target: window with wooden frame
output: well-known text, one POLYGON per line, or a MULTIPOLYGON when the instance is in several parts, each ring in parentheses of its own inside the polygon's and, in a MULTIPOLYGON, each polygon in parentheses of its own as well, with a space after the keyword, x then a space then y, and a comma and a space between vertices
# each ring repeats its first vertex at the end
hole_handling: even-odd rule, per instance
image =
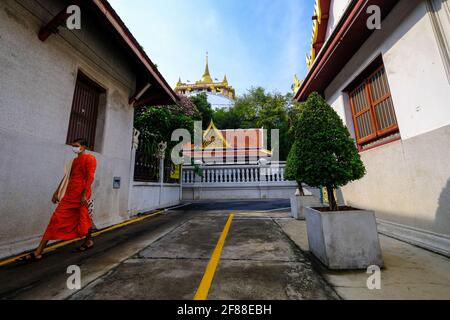
POLYGON ((361 150, 373 145, 377 142, 385 142, 400 138, 398 134, 399 130, 386 72, 382 61, 380 66, 377 62, 373 67, 373 65, 361 76, 356 81, 353 86, 354 89, 349 92, 350 101, 358 145, 361 150))
POLYGON ((87 140, 89 150, 94 150, 96 134, 99 105, 101 94, 105 93, 104 89, 84 75, 83 73, 79 72, 76 83, 73 99, 68 131, 66 142, 68 144, 72 143, 75 139, 83 138, 87 140))

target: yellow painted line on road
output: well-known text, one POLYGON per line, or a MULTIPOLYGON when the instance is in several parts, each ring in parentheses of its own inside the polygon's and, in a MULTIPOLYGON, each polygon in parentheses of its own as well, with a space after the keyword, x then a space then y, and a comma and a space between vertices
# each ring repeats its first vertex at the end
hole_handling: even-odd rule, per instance
MULTIPOLYGON (((136 218, 114 225, 110 227, 92 233, 92 237, 95 237, 104 233, 109 232, 140 221, 153 217, 160 214, 164 212, 164 209, 151 214, 136 218)), ((72 243, 84 239, 82 238, 73 239, 56 243, 45 248, 43 252, 44 253, 50 252, 55 250, 58 248, 66 246, 72 243)), ((8 265, 28 255, 30 253, 28 252, 10 258, 2 261, 0 261, 0 266, 8 265)))
POLYGON ((200 284, 194 297, 194 300, 206 300, 208 296, 209 290, 211 286, 221 254, 223 247, 231 225, 232 221, 234 217, 234 214, 230 214, 220 237, 215 248, 211 257, 200 284))

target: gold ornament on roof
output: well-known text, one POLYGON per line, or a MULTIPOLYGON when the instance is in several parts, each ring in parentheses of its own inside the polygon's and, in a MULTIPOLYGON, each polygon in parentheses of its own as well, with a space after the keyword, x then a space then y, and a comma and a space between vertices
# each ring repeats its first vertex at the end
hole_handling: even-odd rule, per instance
POLYGON ((213 81, 210 75, 209 69, 208 58, 208 53, 206 53, 206 62, 205 69, 204 73, 200 82, 202 83, 209 84, 213 83, 213 81))
POLYGON ((202 76, 201 80, 195 82, 195 84, 189 84, 181 81, 181 77, 178 81, 175 88, 175 92, 179 94, 193 93, 198 92, 198 93, 205 92, 210 92, 218 94, 230 99, 235 100, 235 89, 228 84, 228 80, 226 74, 221 82, 218 81, 216 83, 211 76, 209 68, 209 60, 208 53, 206 53, 206 60, 204 72, 202 76))
POLYGON ((297 93, 297 92, 301 86, 301 85, 303 81, 299 80, 297 74, 296 75, 295 73, 293 82, 292 86, 292 90, 294 94, 297 93))

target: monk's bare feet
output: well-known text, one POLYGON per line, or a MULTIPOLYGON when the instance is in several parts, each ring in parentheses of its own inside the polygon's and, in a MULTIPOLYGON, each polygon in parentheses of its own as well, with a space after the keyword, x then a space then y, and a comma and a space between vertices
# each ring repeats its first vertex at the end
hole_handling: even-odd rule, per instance
POLYGON ((42 260, 43 257, 41 253, 40 254, 36 254, 36 252, 33 252, 29 254, 20 259, 20 261, 32 262, 36 262, 42 260))
POLYGON ((88 250, 92 248, 93 248, 94 244, 93 240, 89 239, 91 240, 86 240, 80 247, 75 250, 75 252, 83 252, 88 250))
POLYGON ((88 248, 90 248, 94 246, 94 241, 92 239, 90 239, 88 240, 84 243, 88 248))

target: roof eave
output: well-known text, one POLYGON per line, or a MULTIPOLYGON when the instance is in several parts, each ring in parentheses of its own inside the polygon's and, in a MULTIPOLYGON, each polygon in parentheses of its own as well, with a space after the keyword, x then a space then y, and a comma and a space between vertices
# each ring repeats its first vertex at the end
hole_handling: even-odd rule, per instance
POLYGON ((106 0, 91 0, 102 13, 114 29, 121 37, 145 68, 156 81, 163 90, 167 96, 167 99, 160 99, 166 104, 173 104, 177 103, 179 99, 178 96, 169 85, 135 38, 115 11, 106 0))
POLYGON ((330 36, 322 47, 299 89, 294 96, 294 100, 299 102, 304 101, 311 92, 316 91, 322 93, 337 73, 344 67, 347 62, 370 36, 375 31, 364 28, 359 28, 363 22, 365 26, 366 20, 362 14, 369 5, 378 5, 382 11, 382 18, 386 17, 399 0, 352 0, 335 28, 330 36), (339 57, 344 59, 336 59, 338 49, 339 51, 339 57))

